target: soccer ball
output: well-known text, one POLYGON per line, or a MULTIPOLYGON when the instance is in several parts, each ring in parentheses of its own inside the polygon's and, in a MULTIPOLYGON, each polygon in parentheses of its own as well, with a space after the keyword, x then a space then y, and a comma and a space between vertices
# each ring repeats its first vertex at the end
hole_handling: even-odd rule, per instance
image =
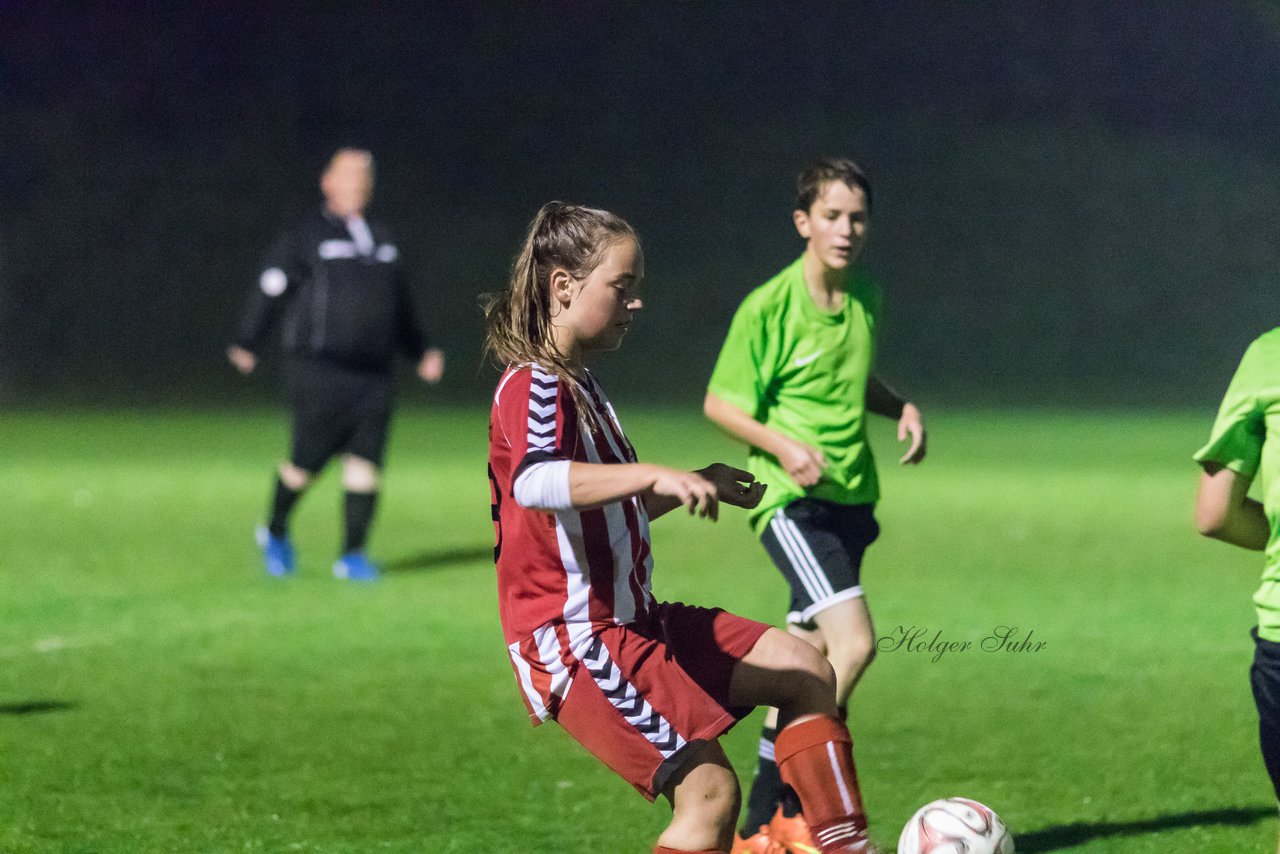
POLYGON ((907 822, 899 839, 898 854, 1015 854, 1013 840, 1002 820, 989 807, 970 799, 956 797, 934 801, 920 808, 907 822))

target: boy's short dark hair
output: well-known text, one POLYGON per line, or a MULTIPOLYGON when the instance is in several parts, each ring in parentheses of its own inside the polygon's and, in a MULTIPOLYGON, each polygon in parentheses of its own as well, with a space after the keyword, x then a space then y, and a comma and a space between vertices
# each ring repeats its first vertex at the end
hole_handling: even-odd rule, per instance
POLYGON ((872 200, 872 191, 869 179, 858 163, 848 158, 824 157, 812 162, 802 170, 797 180, 796 210, 808 212, 824 185, 833 181, 840 181, 851 188, 856 187, 861 188, 866 196, 868 211, 870 211, 872 200))

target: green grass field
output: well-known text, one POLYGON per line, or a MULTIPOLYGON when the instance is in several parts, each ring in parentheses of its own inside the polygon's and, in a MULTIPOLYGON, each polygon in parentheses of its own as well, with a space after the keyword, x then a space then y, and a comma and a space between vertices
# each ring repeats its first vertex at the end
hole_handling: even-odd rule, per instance
MULTIPOLYGON (((6 413, 0 421, 0 852, 299 851, 354 852, 646 852, 668 816, 665 804, 650 805, 552 726, 529 728, 507 661, 495 610, 485 458, 487 411, 401 412, 372 551, 390 570, 376 586, 350 586, 329 575, 341 519, 338 484, 330 471, 301 505, 293 530, 302 560, 298 577, 277 582, 262 575, 250 535, 267 499, 271 464, 284 447, 285 425, 277 413, 6 413)), ((882 653, 855 696, 851 725, 874 837, 891 849, 909 813, 932 798, 962 794, 993 805, 1013 828, 1020 852, 1249 852, 1275 849, 1275 806, 1259 756, 1248 680, 1252 592, 1261 557, 1197 538, 1189 521, 1197 469, 1188 460, 1212 422, 1211 414, 931 413, 931 458, 917 470, 897 467, 887 423, 875 432, 886 496, 879 514, 885 533, 869 553, 863 576, 881 635, 915 627, 975 646, 1002 625, 1047 645, 1037 652, 882 653)), ((780 618, 786 591, 738 514, 713 525, 674 515, 654 525, 658 596, 721 606, 767 621, 780 618)), ((691 413, 648 413, 621 400, 621 412, 643 459, 690 467, 743 454, 691 413)), ((750 775, 759 712, 725 739, 739 772, 750 775)))

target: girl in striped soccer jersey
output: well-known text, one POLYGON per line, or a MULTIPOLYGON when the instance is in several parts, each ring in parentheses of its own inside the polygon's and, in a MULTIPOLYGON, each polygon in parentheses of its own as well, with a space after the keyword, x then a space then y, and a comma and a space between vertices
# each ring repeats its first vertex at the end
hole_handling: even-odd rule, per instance
POLYGON ((488 299, 486 348, 506 368, 495 392, 490 421, 489 473, 493 494, 500 617, 519 687, 534 724, 553 718, 580 743, 652 801, 660 794, 670 800, 674 814, 654 852, 728 852, 740 801, 737 779, 717 739, 757 704, 780 709, 776 752, 782 776, 796 789, 821 852, 870 851, 847 729, 837 717, 832 668, 813 646, 774 628, 715 609, 655 601, 649 589, 653 564, 648 521, 680 506, 714 521, 720 502, 750 508, 760 502, 764 489, 746 472, 718 464, 692 473, 639 462, 600 384, 585 366, 593 354, 618 348, 641 301, 637 294, 644 261, 636 235, 626 221, 606 212, 552 201, 538 212, 516 259, 509 287, 488 299))

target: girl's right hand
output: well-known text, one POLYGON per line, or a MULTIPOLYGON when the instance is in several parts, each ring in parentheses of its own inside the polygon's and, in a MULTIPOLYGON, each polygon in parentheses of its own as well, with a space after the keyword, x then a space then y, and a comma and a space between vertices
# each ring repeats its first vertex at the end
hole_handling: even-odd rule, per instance
POLYGON ((718 520, 718 502, 715 485, 708 479, 697 473, 655 466, 655 477, 651 490, 655 495, 673 498, 688 509, 690 514, 709 518, 713 521, 718 520))
POLYGON ((826 466, 825 457, 816 449, 803 443, 789 439, 784 439, 776 455, 780 464, 797 485, 806 488, 817 484, 822 477, 826 466))

